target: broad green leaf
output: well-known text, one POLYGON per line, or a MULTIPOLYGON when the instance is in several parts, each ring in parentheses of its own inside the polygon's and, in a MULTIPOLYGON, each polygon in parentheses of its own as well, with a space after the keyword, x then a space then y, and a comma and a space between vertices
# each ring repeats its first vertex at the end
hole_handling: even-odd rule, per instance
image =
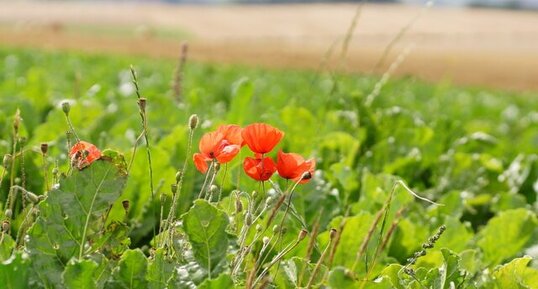
POLYGON ((155 251, 155 255, 150 259, 146 275, 145 275, 148 282, 148 288, 154 289, 158 289, 167 288, 169 282, 173 279, 174 275, 174 265, 171 261, 166 258, 165 254, 164 249, 160 248, 155 251))
MULTIPOLYGON (((280 274, 276 277, 275 284, 280 288, 299 288, 306 287, 311 278, 316 265, 308 262, 308 260, 302 258, 296 257, 292 257, 292 258, 281 263, 281 269, 277 271, 280 274)), ((311 286, 315 288, 321 283, 328 271, 326 266, 322 264, 318 269, 312 281, 311 286)))
POLYGON ((218 278, 212 279, 207 279, 203 282, 196 288, 201 289, 231 289, 235 288, 234 285, 233 281, 230 276, 230 275, 226 274, 222 274, 217 277, 218 278))
POLYGON ((147 269, 147 258, 140 249, 135 249, 124 252, 112 276, 112 281, 106 286, 110 286, 114 288, 127 288, 131 289, 138 288, 147 288, 147 282, 145 278, 147 269))
MULTIPOLYGON (((336 266, 344 266, 350 269, 353 265, 363 240, 367 235, 368 230, 373 220, 373 216, 366 212, 362 212, 355 216, 347 218, 343 232, 341 234, 340 240, 334 256, 333 264, 336 266)), ((324 248, 328 242, 329 232, 325 232, 319 235, 320 247, 324 248)), ((336 218, 331 221, 330 227, 337 228, 340 226, 341 218, 336 218)), ((359 260, 357 269, 364 269, 364 260, 359 260)), ((370 241, 372 244, 376 243, 376 236, 379 234, 374 234, 374 238, 370 241)))
POLYGON ((233 84, 232 93, 232 98, 230 104, 230 110, 228 114, 228 120, 230 123, 243 124, 244 122, 246 113, 249 109, 254 92, 254 84, 247 78, 241 78, 233 84))
POLYGON ((460 264, 462 269, 466 271, 470 274, 474 274, 478 271, 481 266, 481 261, 478 257, 477 255, 477 251, 473 249, 468 249, 470 250, 465 250, 460 253, 459 255, 461 259, 460 264))
POLYGON ((2 288, 17 289, 21 289, 28 288, 28 277, 30 272, 29 267, 31 261, 25 258, 21 252, 17 252, 8 259, 4 261, 0 265, 0 283, 2 288))
POLYGON ((15 249, 16 244, 11 235, 7 234, 2 234, 2 237, 0 243, 0 261, 4 261, 10 258, 12 254, 13 249, 15 249))
POLYGON ((402 265, 398 264, 391 264, 384 268, 380 275, 388 278, 390 282, 392 287, 398 289, 404 289, 400 281, 399 273, 402 269, 402 265))
POLYGON ((518 209, 501 212, 498 216, 491 219, 485 227, 479 234, 477 243, 484 253, 484 263, 490 266, 494 265, 519 253, 527 244, 532 237, 538 223, 535 214, 525 209, 518 209))
POLYGON ((527 267, 532 258, 527 256, 521 258, 517 258, 513 260, 509 263, 499 267, 493 272, 494 282, 497 289, 503 289, 507 288, 514 289, 532 289, 537 288, 538 280, 538 270, 533 268, 527 267))
POLYGON ((218 209, 204 200, 196 200, 193 206, 183 217, 183 223, 185 232, 193 249, 194 257, 201 266, 208 270, 209 276, 211 276, 211 272, 225 257, 228 244, 228 238, 226 233, 226 229, 228 225, 228 218, 224 212, 218 209))
MULTIPOLYGON (((87 246, 100 238, 101 231, 105 221, 105 217, 110 207, 120 195, 126 180, 126 172, 117 169, 116 164, 103 160, 99 160, 83 170, 74 170, 72 174, 60 180, 59 187, 50 191, 46 199, 39 204, 40 215, 28 233, 29 237, 27 245, 34 269, 41 275, 42 281, 50 286, 61 286, 59 275, 62 271, 61 266, 66 263, 74 256, 80 257, 89 253, 87 246)), ((101 248, 90 248, 90 250, 98 250, 101 248)))
POLYGON ((62 279, 64 284, 66 288, 71 289, 76 289, 83 288, 88 289, 97 288, 96 280, 95 276, 99 266, 95 261, 91 260, 83 260, 71 259, 68 263, 62 275, 62 279))
POLYGON ((441 251, 443 255, 444 259, 444 263, 440 270, 440 284, 439 288, 446 289, 450 289, 452 284, 459 284, 460 282, 459 278, 460 278, 459 266, 460 258, 456 253, 445 248, 444 247, 441 251))
POLYGON ((332 270, 329 273, 328 279, 329 287, 333 289, 347 289, 358 288, 359 283, 354 280, 350 271, 343 267, 337 267, 332 270))

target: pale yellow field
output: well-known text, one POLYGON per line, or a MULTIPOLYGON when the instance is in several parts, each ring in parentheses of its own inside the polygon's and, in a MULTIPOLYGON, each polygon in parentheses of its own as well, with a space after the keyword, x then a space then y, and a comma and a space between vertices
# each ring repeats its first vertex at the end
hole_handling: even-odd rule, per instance
POLYGON ((538 13, 494 10, 432 9, 394 5, 366 5, 361 11, 356 28, 351 37, 347 57, 341 62, 342 41, 359 6, 350 4, 326 5, 221 6, 174 6, 159 4, 51 3, 16 3, 0 1, 0 45, 79 50, 94 52, 113 52, 174 58, 178 56, 180 43, 188 39, 191 59, 272 67, 317 69, 324 60, 330 47, 334 48, 328 60, 328 66, 350 72, 383 73, 400 52, 411 47, 409 55, 395 71, 397 75, 414 75, 430 81, 450 81, 460 84, 484 85, 507 89, 538 90, 538 13), (409 29, 398 42, 382 66, 374 69, 387 45, 408 25, 409 29))

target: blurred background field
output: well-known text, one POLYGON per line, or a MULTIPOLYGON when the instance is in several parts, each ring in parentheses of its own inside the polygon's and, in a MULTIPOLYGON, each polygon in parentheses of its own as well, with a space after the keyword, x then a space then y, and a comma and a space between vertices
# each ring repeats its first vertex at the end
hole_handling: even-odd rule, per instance
MULTIPOLYGON (((536 11, 442 6, 426 10, 421 5, 337 3, 249 5, 224 4, 184 5, 156 2, 48 2, 0 1, 0 155, 18 154, 13 172, 25 188, 40 195, 46 188, 44 171, 57 167, 64 172, 69 168, 66 118, 60 107, 65 100, 71 103, 70 116, 78 135, 102 148, 118 150, 130 161, 132 149, 141 130, 137 99, 129 65, 137 70, 142 97, 147 97, 147 112, 156 192, 169 204, 171 197, 170 186, 185 159, 189 160, 181 195, 178 217, 189 209, 205 177, 193 168, 187 149, 189 115, 196 113, 202 119, 194 137, 194 151, 202 134, 228 122, 243 125, 255 122, 268 122, 287 133, 279 148, 316 158, 318 170, 311 182, 299 188, 292 201, 310 229, 319 217, 320 245, 327 241, 330 227, 338 227, 344 217, 349 223, 333 264, 351 269, 355 254, 348 248, 358 248, 377 211, 384 206, 396 179, 400 179, 422 195, 446 206, 436 206, 418 201, 399 188, 390 208, 392 216, 402 208, 401 219, 375 273, 392 263, 403 264, 442 224, 448 227, 439 243, 416 266, 426 270, 442 268, 444 260, 440 247, 446 247, 471 263, 472 279, 465 280, 481 288, 498 288, 491 273, 494 267, 526 254, 538 258, 538 234, 536 212, 538 205, 538 15, 536 11), (13 152, 13 124, 18 109, 22 118, 19 143, 13 152), (407 48, 410 53, 390 75, 382 75, 407 48), (184 42, 188 42, 188 53, 178 81, 178 63, 184 42), (344 38, 358 10, 359 15, 346 47, 344 38), (45 169, 39 144, 50 145, 45 169), (404 34, 394 46, 389 45, 404 30, 404 34), (381 63, 387 47, 393 47, 381 63)), ((147 161, 142 142, 124 191, 111 213, 111 219, 128 222, 130 247, 147 249, 157 220, 151 209, 159 210, 159 202, 151 202, 147 161), (130 200, 128 218, 124 218, 123 200, 130 200)), ((217 180, 226 198, 236 188, 250 193, 261 186, 244 175, 240 160, 235 160, 228 166, 229 178, 217 180)), ((5 200, 9 192, 7 177, 0 183, 0 200, 5 200)), ((293 240, 301 227, 292 219, 286 221, 293 240)), ((24 208, 19 208, 13 219, 13 230, 21 226, 24 208)), ((199 284, 206 275, 198 275, 189 281, 199 284)), ((244 150, 237 159, 243 159, 249 154, 244 150)), ((229 197, 217 205, 231 203, 229 197)))
MULTIPOLYGON (((395 73, 400 76, 411 75, 430 81, 447 81, 465 85, 474 85, 515 90, 537 90, 538 84, 538 19, 536 10, 471 9, 456 5, 464 2, 443 1, 426 12, 419 1, 410 1, 416 5, 394 4, 366 4, 361 10, 355 28, 352 32, 347 56, 343 66, 340 59, 342 43, 360 3, 314 3, 242 5, 194 5, 197 1, 182 5, 150 1, 137 2, 119 1, 75 1, 49 2, 4 1, 0 10, 0 46, 33 47, 137 55, 172 59, 178 57, 181 41, 189 41, 191 48, 190 59, 209 62, 246 64, 252 66, 280 68, 317 69, 323 61, 339 71, 381 74, 400 53, 410 46, 414 47, 395 73), (406 31, 382 62, 378 63, 386 48, 402 30, 406 31)), ((483 1, 482 4, 535 8, 535 1, 483 1)))

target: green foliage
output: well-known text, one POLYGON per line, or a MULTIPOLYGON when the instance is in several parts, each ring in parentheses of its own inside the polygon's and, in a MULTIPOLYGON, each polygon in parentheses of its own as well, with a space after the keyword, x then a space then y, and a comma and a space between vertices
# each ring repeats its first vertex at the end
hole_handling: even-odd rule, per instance
POLYGON ((228 244, 226 229, 228 225, 228 219, 225 213, 204 200, 196 200, 193 206, 183 217, 183 224, 185 232, 192 246, 194 257, 200 265, 208 271, 209 277, 214 269, 225 257, 228 244))
POLYGON ((536 216, 538 164, 536 152, 538 99, 535 93, 518 93, 426 84, 410 78, 388 81, 370 107, 363 103, 379 78, 354 75, 338 75, 300 71, 270 71, 234 66, 210 65, 189 62, 182 81, 183 99, 178 104, 171 95, 170 82, 175 64, 164 60, 48 52, 0 48, 0 155, 12 154, 13 115, 20 108, 22 119, 18 136, 28 138, 24 147, 18 146, 12 174, 11 167, 0 166, 0 284, 9 288, 242 288, 255 281, 278 254, 295 242, 304 222, 309 235, 273 265, 254 287, 266 281, 279 288, 306 287, 315 269, 312 288, 406 289, 497 288, 534 288, 538 282, 537 266, 527 254, 535 256, 538 220, 536 216), (286 219, 287 199, 276 213, 273 223, 266 225, 281 192, 291 187, 292 183, 275 179, 262 185, 245 177, 240 161, 247 155, 246 149, 218 172, 215 183, 223 199, 196 200, 205 177, 192 167, 192 155, 202 134, 223 123, 247 124, 266 121, 287 133, 270 157, 279 149, 316 159, 318 169, 309 183, 297 186, 286 219), (67 155, 66 120, 59 104, 65 100, 71 101, 70 117, 78 136, 102 149, 103 157, 82 170, 71 169, 67 155), (155 191, 152 199, 145 142, 139 140, 135 156, 133 146, 142 130, 136 98, 128 66, 136 63, 141 93, 145 98, 155 191), (172 196, 169 188, 186 159, 187 163, 172 229, 162 234, 172 236, 171 243, 157 247, 153 229, 160 229, 160 214, 167 216, 172 196), (36 195, 33 202, 19 189, 9 217, 6 208, 11 182, 36 195), (193 112, 200 116, 199 128, 195 130, 191 153, 187 153, 189 131, 187 120, 193 112), (440 207, 418 199, 396 183, 402 179, 415 193, 444 205, 440 207), (316 265, 329 241, 333 227, 339 236, 320 265, 316 265), (446 229, 433 248, 422 248, 442 224, 446 229), (50 144, 46 157, 39 152, 42 141, 50 144), (244 257, 237 265, 234 258, 244 253, 244 257), (364 253, 355 261, 364 242, 364 253))
POLYGON ((112 288, 127 288, 131 289, 138 288, 146 288, 147 286, 146 276, 147 266, 147 258, 139 248, 134 250, 129 250, 123 253, 119 262, 118 263, 116 271, 114 271, 112 281, 106 285, 112 288))
MULTIPOLYGON (((33 261, 33 266, 45 283, 54 286, 61 284, 59 277, 62 265, 68 262, 74 257, 80 257, 93 253, 86 246, 96 240, 100 239, 108 210, 120 195, 126 180, 126 171, 118 170, 117 165, 109 161, 99 160, 83 170, 74 170, 72 174, 60 180, 59 186, 49 192, 46 199, 39 204, 40 214, 35 223, 28 232, 29 238, 27 246, 33 261)), ((82 262, 78 263, 74 262, 70 270, 90 270, 91 264, 82 262)))
POLYGON ((497 264, 506 259, 512 257, 522 250, 533 237, 537 229, 538 221, 534 213, 524 209, 516 209, 502 212, 497 216, 491 219, 483 230, 479 234, 477 243, 484 253, 484 262, 491 266, 497 264))

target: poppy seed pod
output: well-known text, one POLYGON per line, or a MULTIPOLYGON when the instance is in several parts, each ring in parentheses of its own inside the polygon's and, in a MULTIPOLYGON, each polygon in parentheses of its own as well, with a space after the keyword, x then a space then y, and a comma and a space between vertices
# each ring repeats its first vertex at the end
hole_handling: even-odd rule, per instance
POLYGON ((129 200, 123 200, 122 203, 122 205, 125 211, 128 211, 130 206, 130 204, 129 200))
POLYGON ((190 116, 189 121, 189 128, 192 130, 196 129, 198 125, 199 121, 197 114, 194 114, 190 116))
POLYGON ((299 234, 298 239, 300 241, 302 240, 307 236, 308 232, 304 229, 302 229, 299 234))
POLYGON ((10 222, 6 220, 4 222, 3 220, 2 227, 2 231, 6 233, 9 231, 10 227, 10 222))
POLYGON ((43 155, 47 154, 48 150, 48 144, 46 143, 41 143, 40 148, 43 155))
POLYGON ((330 230, 330 239, 333 240, 335 238, 337 234, 337 230, 333 228, 330 230))
POLYGON ((3 164, 4 168, 8 168, 11 164, 12 160, 12 155, 8 154, 6 154, 5 156, 4 154, 3 160, 3 164))
POLYGON ((64 101, 63 103, 62 101, 61 107, 62 105, 62 109, 64 113, 64 114, 69 115, 70 109, 70 103, 66 101, 64 101))

